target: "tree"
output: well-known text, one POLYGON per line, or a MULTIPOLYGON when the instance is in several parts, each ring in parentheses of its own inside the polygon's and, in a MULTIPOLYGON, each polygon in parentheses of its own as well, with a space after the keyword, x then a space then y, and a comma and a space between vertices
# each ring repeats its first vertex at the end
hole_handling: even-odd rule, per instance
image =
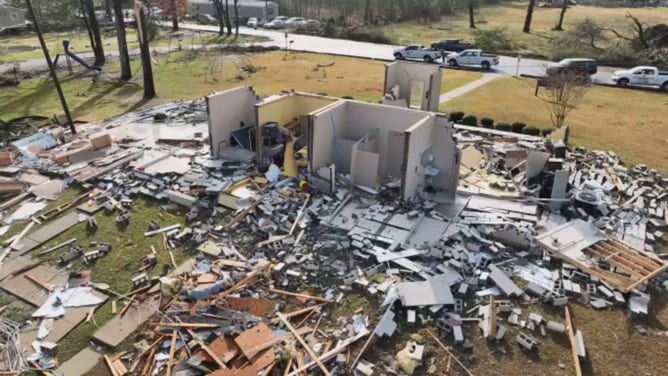
POLYGON ((574 109, 581 103, 589 87, 587 78, 576 72, 562 72, 548 75, 543 81, 544 90, 542 97, 549 111, 551 121, 555 128, 559 129, 563 126, 568 115, 574 109))
POLYGON ((148 16, 148 5, 145 0, 135 0, 135 12, 137 16, 137 26, 141 57, 144 86, 144 91, 143 98, 147 100, 152 98, 156 95, 152 70, 151 59, 149 45, 148 16))
POLYGON ((121 80, 129 80, 132 76, 131 70, 125 30, 124 18, 122 6, 122 0, 112 0, 117 37, 121 70, 121 80))
POLYGON ((534 10, 535 0, 529 0, 529 2, 525 19, 523 30, 524 33, 530 33, 533 12, 534 10))
POLYGON ((239 7, 238 0, 234 0, 233 6, 234 8, 234 12, 235 16, 234 20, 235 28, 235 37, 238 37, 239 33, 239 26, 240 22, 239 13, 239 7))
POLYGON ((223 0, 212 0, 216 14, 216 17, 218 21, 219 27, 219 35, 223 35, 225 31, 224 16, 224 9, 223 0))
POLYGON ((470 28, 474 29, 476 28, 475 24, 474 13, 475 4, 475 0, 468 0, 468 4, 469 22, 470 28))
POLYGON ((94 5, 92 0, 84 0, 89 29, 92 36, 92 46, 95 57, 94 65, 100 66, 104 65, 105 61, 105 57, 99 26, 95 12, 94 5))
POLYGON ((227 36, 231 36, 232 34, 232 26, 230 18, 229 5, 229 0, 225 0, 224 6, 224 10, 223 15, 224 17, 227 30, 227 36))
POLYGON ((562 6, 558 22, 555 27, 556 28, 554 29, 559 31, 563 30, 563 22, 568 6, 568 0, 563 0, 562 6))
POLYGON ((159 0, 157 3, 158 8, 160 8, 165 16, 171 17, 172 21, 172 30, 176 32, 179 28, 179 18, 185 16, 188 8, 188 0, 159 0))

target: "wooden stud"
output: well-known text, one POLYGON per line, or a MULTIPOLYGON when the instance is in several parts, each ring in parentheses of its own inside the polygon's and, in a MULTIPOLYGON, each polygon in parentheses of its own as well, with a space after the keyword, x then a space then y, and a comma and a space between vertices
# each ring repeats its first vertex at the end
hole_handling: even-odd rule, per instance
POLYGON ((270 288, 265 289, 270 292, 284 295, 296 297, 310 300, 323 302, 328 303, 335 303, 335 301, 333 300, 327 299, 306 294, 294 293, 282 290, 270 288))
POLYGON ((27 273, 23 276, 40 287, 48 291, 48 292, 52 292, 53 290, 53 288, 38 280, 38 279, 31 275, 27 273))
POLYGON ((289 321, 282 313, 278 312, 277 315, 304 348, 307 352, 311 359, 315 361, 322 371, 325 376, 331 376, 331 375, 318 356, 292 325, 291 325, 289 321))
POLYGON ((172 365, 173 361, 174 353, 176 347, 176 343, 177 331, 175 328, 172 332, 171 344, 170 347, 169 358, 167 362, 167 367, 166 376, 171 376, 172 365))
POLYGON ((116 314, 117 312, 117 300, 112 300, 111 304, 111 308, 112 314, 116 314))
POLYGON ((572 354, 575 366, 576 376, 582 376, 582 373, 576 346, 576 342, 573 330, 573 327, 568 307, 566 304, 565 309, 566 327, 569 340, 571 346, 572 354))
POLYGON ((447 352, 451 358, 455 360, 455 362, 459 365, 466 371, 469 376, 473 376, 472 372, 465 367, 454 355, 432 332, 433 331, 429 330, 427 331, 434 340, 439 344, 441 348, 447 352))

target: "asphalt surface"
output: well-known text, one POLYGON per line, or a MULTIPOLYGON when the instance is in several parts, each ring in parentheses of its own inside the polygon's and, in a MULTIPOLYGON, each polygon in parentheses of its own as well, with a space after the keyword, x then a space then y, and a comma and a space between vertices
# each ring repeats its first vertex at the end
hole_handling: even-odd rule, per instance
MULTIPOLYGON (((380 60, 393 60, 393 51, 403 46, 379 44, 298 34, 287 34, 281 30, 254 29, 246 27, 240 27, 240 34, 268 38, 261 45, 283 48, 289 47, 291 50, 330 54, 380 60)), ((493 67, 492 73, 514 76, 518 75, 541 76, 545 73, 545 69, 550 61, 501 56, 498 66, 493 67)), ((24 71, 46 69, 46 63, 43 58, 22 61, 18 64, 20 69, 24 71)), ((615 68, 605 67, 599 67, 599 73, 593 77, 594 83, 613 84, 611 77, 615 68)), ((218 32, 218 25, 204 25, 188 23, 180 23, 180 28, 185 29, 218 32)), ((13 63, 0 64, 0 73, 13 68, 13 63)), ((93 58, 93 53, 83 53, 78 56, 87 60, 93 58)), ((168 47, 151 48, 158 52, 170 52, 168 47)), ((109 51, 106 56, 118 57, 118 51, 109 51)), ((131 50, 129 55, 139 55, 139 49, 131 50)))

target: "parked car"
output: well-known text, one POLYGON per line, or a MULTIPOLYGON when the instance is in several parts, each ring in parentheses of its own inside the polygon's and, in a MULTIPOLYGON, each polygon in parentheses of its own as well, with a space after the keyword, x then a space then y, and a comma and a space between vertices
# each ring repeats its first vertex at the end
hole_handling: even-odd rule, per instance
POLYGON ((492 66, 495 66, 499 64, 499 57, 496 55, 483 53, 483 51, 479 49, 469 49, 458 53, 452 53, 446 56, 445 64, 452 67, 463 66, 478 66, 485 70, 490 70, 492 66))
POLYGON ((433 42, 431 45, 431 49, 436 50, 443 50, 449 52, 461 52, 468 49, 472 49, 476 48, 471 44, 465 43, 459 40, 455 39, 447 39, 449 40, 444 40, 437 42, 433 42))
POLYGON ((656 67, 646 66, 638 66, 627 70, 622 70, 614 72, 612 79, 615 82, 620 86, 625 87, 629 85, 648 86, 653 86, 660 87, 663 91, 668 91, 668 72, 659 71, 656 67))
POLYGON ((573 73, 587 77, 597 73, 598 64, 596 60, 581 58, 568 58, 554 64, 549 65, 546 71, 547 75, 561 74, 568 73, 573 73))
POLYGON ((289 19, 287 16, 278 16, 276 17, 271 21, 275 20, 279 20, 285 22, 289 19))
POLYGON ((319 29, 321 25, 319 21, 311 19, 307 20, 306 20, 305 24, 301 27, 308 30, 315 30, 319 29))
POLYGON ((197 22, 200 24, 217 24, 218 22, 216 18, 209 14, 199 14, 197 17, 197 22))
POLYGON ((282 29, 286 28, 287 24, 283 20, 275 19, 271 21, 264 24, 263 27, 267 29, 282 29))
POLYGON ((423 45, 413 44, 400 49, 394 50, 394 55, 395 59, 399 60, 410 59, 419 59, 425 61, 423 62, 431 63, 440 58, 441 56, 440 52, 436 50, 425 49, 423 45))
POLYGON ((290 27, 301 27, 305 25, 306 23, 306 19, 302 17, 290 17, 286 22, 286 24, 290 27))
POLYGON ((255 17, 250 17, 247 22, 246 25, 247 27, 251 27, 257 29, 259 25, 259 20, 255 17))

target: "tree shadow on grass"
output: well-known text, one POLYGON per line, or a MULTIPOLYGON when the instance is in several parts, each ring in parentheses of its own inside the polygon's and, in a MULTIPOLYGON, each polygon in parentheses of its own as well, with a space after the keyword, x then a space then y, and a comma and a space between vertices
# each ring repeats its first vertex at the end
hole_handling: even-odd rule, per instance
MULTIPOLYGON (((89 111, 97 105, 98 105, 100 101, 117 90, 125 95, 130 95, 142 89, 139 85, 123 82, 115 82, 113 83, 104 83, 109 86, 103 90, 79 105, 72 110, 72 115, 75 117, 79 116, 89 111)), ((90 91, 96 84, 92 84, 89 88, 90 91)))
MULTIPOLYGON (((32 112, 34 107, 48 98, 53 97, 57 98, 57 93, 52 78, 48 76, 39 81, 32 89, 28 89, 24 94, 16 97, 12 100, 3 104, 3 106, 8 112, 17 110, 28 115, 40 115, 32 112)), ((73 75, 62 78, 59 77, 59 81, 61 86, 73 80, 80 78, 80 75, 73 75)), ((45 116, 49 116, 52 114, 42 114, 45 116)))

